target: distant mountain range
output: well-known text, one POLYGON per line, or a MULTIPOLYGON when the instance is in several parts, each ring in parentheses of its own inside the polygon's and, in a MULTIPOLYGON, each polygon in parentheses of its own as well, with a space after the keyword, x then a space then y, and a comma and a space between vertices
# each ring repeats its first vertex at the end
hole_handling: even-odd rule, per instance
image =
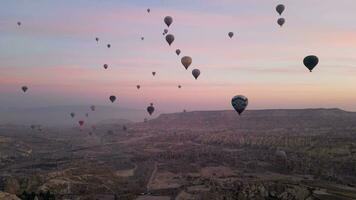
POLYGON ((123 108, 111 106, 96 106, 95 112, 90 110, 90 105, 86 106, 51 106, 47 107, 27 108, 0 108, 0 124, 17 124, 22 125, 39 124, 47 126, 53 126, 70 125, 77 124, 78 120, 83 120, 92 123, 100 123, 135 122, 143 121, 148 114, 145 110, 123 108), (75 117, 73 119, 70 115, 71 111, 75 113, 75 117), (88 113, 88 117, 86 117, 86 113, 88 113))
POLYGON ((140 124, 149 128, 158 129, 185 129, 189 130, 196 129, 211 131, 218 130, 233 130, 248 131, 252 130, 256 131, 275 130, 282 129, 295 132, 307 129, 333 130, 340 129, 356 130, 356 112, 349 112, 338 109, 278 109, 274 110, 250 110, 246 111, 240 116, 234 111, 198 111, 182 113, 164 114, 160 115, 158 118, 151 120, 147 123, 140 124))

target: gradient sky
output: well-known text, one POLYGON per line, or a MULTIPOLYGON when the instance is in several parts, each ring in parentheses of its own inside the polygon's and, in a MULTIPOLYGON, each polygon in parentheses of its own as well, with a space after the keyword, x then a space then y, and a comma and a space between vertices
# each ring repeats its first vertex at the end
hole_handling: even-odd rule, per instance
POLYGON ((303 108, 336 107, 348 110, 356 111, 356 8, 355 0, 185 0, 62 0, 58 1, 38 0, 2 0, 0 7, 0 103, 2 107, 23 106, 72 105, 110 105, 108 97, 113 94, 118 96, 117 106, 132 108, 144 108, 152 101, 160 111, 232 109, 230 102, 232 95, 243 94, 249 98, 249 109, 288 108, 303 108), (173 16, 174 21, 169 30, 177 38, 170 48, 162 35, 165 25, 162 19, 167 15, 173 16), (319 57, 320 63, 313 73, 309 73, 302 63, 303 58, 313 53, 319 57), (279 16, 274 9, 277 3, 285 3, 286 9, 282 16, 286 18, 286 24, 282 29, 275 23, 279 16), (194 59, 190 70, 186 71, 175 53, 176 47, 182 50, 181 56, 188 55, 194 59), (197 81, 191 76, 192 68, 199 68, 202 73, 197 81), (30 89, 25 95, 20 91, 21 85, 27 85, 30 89), (236 35, 231 40, 226 34, 232 30, 236 35), (103 69, 104 62, 110 65, 108 70, 103 69), (151 74, 152 70, 158 72, 154 79, 151 74), (21 28, 17 27, 17 20, 22 22, 21 28), (99 45, 95 42, 95 37, 100 37, 99 45), (137 84, 141 84, 141 90, 135 89, 137 84), (109 49, 105 48, 108 43, 113 46, 109 49), (145 12, 147 8, 151 9, 150 13, 145 12), (177 88, 178 84, 182 85, 182 89, 177 88))

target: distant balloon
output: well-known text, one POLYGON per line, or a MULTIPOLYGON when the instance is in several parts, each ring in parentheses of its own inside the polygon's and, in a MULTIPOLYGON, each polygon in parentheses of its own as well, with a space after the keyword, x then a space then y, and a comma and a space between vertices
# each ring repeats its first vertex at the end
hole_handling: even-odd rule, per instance
POLYGON ((279 24, 281 28, 285 23, 285 19, 283 18, 280 18, 277 20, 278 26, 279 24))
POLYGON ((84 115, 87 117, 89 117, 89 114, 87 113, 84 115))
POLYGON ((306 57, 305 57, 303 61, 304 65, 310 70, 311 73, 313 69, 318 65, 319 61, 318 57, 314 55, 310 55, 306 57))
POLYGON ((196 80, 198 78, 200 74, 200 70, 198 69, 193 69, 192 74, 196 80))
POLYGON ((172 23, 173 22, 173 18, 170 16, 166 16, 164 19, 165 24, 169 27, 172 23))
POLYGON ((174 35, 170 34, 169 33, 166 37, 166 40, 169 45, 171 45, 173 42, 175 38, 174 39, 174 35))
POLYGON ((141 37, 142 42, 144 39, 144 37, 141 37))
POLYGON ((149 9, 148 7, 147 12, 150 13, 150 8, 149 9))
POLYGON ((183 111, 185 114, 187 112, 185 108, 183 111))
POLYGON ((21 26, 21 22, 19 20, 17 23, 18 26, 21 26))
POLYGON ((187 71, 188 67, 192 64, 192 58, 188 56, 185 56, 181 58, 181 62, 187 71))
POLYGON ((178 84, 178 88, 181 88, 183 86, 179 85, 178 84))
POLYGON ((74 118, 75 117, 75 113, 73 112, 69 114, 72 116, 70 117, 74 118))
POLYGON ((151 102, 150 106, 147 107, 147 112, 150 114, 148 115, 152 115, 155 109, 152 103, 151 102))
POLYGON ((167 34, 168 33, 168 29, 164 29, 164 33, 167 34))
POLYGON ((127 129, 127 128, 124 124, 123 126, 123 131, 126 131, 127 129))
POLYGON ((93 104, 91 107, 90 105, 90 109, 93 111, 95 111, 96 108, 93 104))
POLYGON ((78 122, 80 126, 83 126, 84 125, 84 121, 81 120, 78 122))
POLYGON ((140 89, 140 85, 135 86, 138 88, 136 89, 140 89))
POLYGON ((241 95, 237 95, 232 98, 231 103, 233 107, 240 116, 242 112, 247 108, 248 104, 248 100, 245 96, 241 95))
POLYGON ((111 44, 107 44, 107 48, 110 48, 111 46, 111 44))
POLYGON ((28 87, 26 86, 24 86, 21 88, 23 92, 26 92, 28 89, 28 87))
POLYGON ((181 52, 181 50, 180 49, 176 49, 176 54, 179 56, 181 52))
POLYGON ((113 95, 109 97, 109 98, 112 103, 115 102, 116 98, 117 97, 113 95))
POLYGON ((233 32, 229 32, 228 35, 231 39, 234 35, 234 33, 233 32))
POLYGON ((276 10, 280 16, 284 11, 285 9, 285 6, 282 4, 280 4, 276 6, 276 10))
POLYGON ((97 37, 95 38, 96 42, 99 42, 99 38, 97 37))
POLYGON ((106 69, 108 68, 108 64, 104 64, 103 66, 105 70, 106 69))
POLYGON ((156 72, 152 72, 152 75, 155 76, 156 74, 156 72))
POLYGON ((34 125, 29 126, 32 128, 30 129, 35 129, 37 127, 34 125))

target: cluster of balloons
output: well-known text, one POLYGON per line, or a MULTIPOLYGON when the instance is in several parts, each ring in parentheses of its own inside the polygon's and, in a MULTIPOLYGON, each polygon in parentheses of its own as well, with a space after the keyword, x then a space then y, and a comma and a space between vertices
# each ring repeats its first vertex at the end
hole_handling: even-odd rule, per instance
MULTIPOLYGON (((285 7, 283 4, 280 4, 276 6, 276 10, 279 15, 282 15, 283 11, 284 13, 285 7)), ((285 18, 280 17, 277 21, 278 24, 281 28, 285 23, 285 18)))

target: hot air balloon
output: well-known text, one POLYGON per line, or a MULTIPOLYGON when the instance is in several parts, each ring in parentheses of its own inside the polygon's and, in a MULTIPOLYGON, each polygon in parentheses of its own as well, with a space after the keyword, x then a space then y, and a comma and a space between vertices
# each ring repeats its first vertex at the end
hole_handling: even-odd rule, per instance
POLYGON ((103 66, 105 70, 106 69, 108 68, 108 64, 104 64, 103 66))
POLYGON ((21 26, 21 22, 19 20, 17 23, 18 26, 21 26))
POLYGON ((181 52, 181 50, 180 49, 176 49, 176 54, 179 56, 181 52))
POLYGON ((173 18, 170 16, 166 16, 164 19, 165 24, 169 27, 172 23, 173 22, 173 18))
POLYGON ((110 48, 111 46, 111 44, 107 44, 107 48, 110 48))
POLYGON ((284 25, 285 21, 285 19, 283 18, 279 18, 277 21, 277 22, 280 26, 281 27, 284 25))
POLYGON ((83 126, 84 125, 84 121, 82 120, 81 120, 77 122, 80 124, 78 125, 83 126))
POLYGON ((188 56, 185 56, 181 58, 181 62, 187 71, 188 67, 192 64, 192 58, 188 56))
POLYGON ((74 118, 75 117, 75 113, 73 112, 69 114, 72 116, 70 117, 74 118))
POLYGON ((152 75, 155 76, 156 74, 156 72, 152 72, 152 75))
POLYGON ((31 127, 30 125, 31 129, 35 129, 36 127, 36 125, 31 125, 31 127))
POLYGON ((168 33, 168 29, 164 29, 164 34, 167 34, 168 33))
POLYGON ((144 37, 141 37, 142 42, 144 39, 144 37))
POLYGON ((175 38, 174 39, 174 35, 170 34, 169 33, 166 37, 166 40, 169 45, 171 45, 173 42, 175 38))
POLYGON ((155 109, 153 105, 153 103, 151 103, 150 106, 147 107, 147 112, 150 114, 148 115, 152 115, 155 109))
POLYGON ((150 8, 149 9, 148 7, 147 12, 150 13, 150 8))
POLYGON ((90 109, 93 111, 95 111, 96 108, 93 104, 91 107, 90 105, 90 109))
POLYGON ((233 32, 229 32, 228 35, 231 39, 234 35, 234 33, 233 32))
POLYGON ((87 117, 89 117, 89 114, 87 113, 84 115, 87 117))
POLYGON ((198 69, 193 69, 192 72, 192 74, 196 80, 198 78, 200 74, 200 70, 198 69))
POLYGON ((136 89, 140 89, 140 85, 135 86, 138 88, 136 89))
POLYGON ((241 95, 237 95, 232 98, 231 103, 233 107, 240 116, 241 114, 244 110, 245 110, 248 105, 248 100, 245 96, 241 95))
POLYGON ((29 89, 28 88, 27 86, 22 86, 22 88, 21 88, 23 92, 25 92, 29 89))
POLYGON ((112 103, 116 100, 116 96, 113 95, 109 97, 109 98, 112 103))
POLYGON ((178 84, 178 88, 181 88, 183 86, 179 85, 178 84))
POLYGON ((95 38, 96 42, 99 42, 99 38, 97 37, 95 38))
POLYGON ((304 65, 310 70, 311 73, 313 69, 318 65, 319 61, 318 57, 314 55, 310 55, 306 57, 305 57, 303 61, 304 65))
POLYGON ((280 16, 284 11, 285 9, 285 6, 282 4, 280 4, 276 6, 276 10, 280 16))

